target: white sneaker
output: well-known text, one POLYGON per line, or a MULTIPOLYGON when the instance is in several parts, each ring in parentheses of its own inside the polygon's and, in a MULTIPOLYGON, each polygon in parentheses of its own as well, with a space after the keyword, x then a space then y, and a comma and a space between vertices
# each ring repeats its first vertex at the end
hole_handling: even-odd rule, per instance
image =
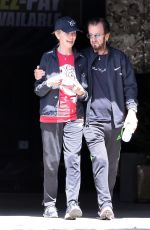
POLYGON ((101 220, 109 220, 114 219, 114 214, 111 207, 107 206, 103 208, 102 209, 99 213, 98 211, 98 214, 101 220))
POLYGON ((74 201, 72 203, 71 201, 68 207, 64 218, 67 220, 75 220, 77 218, 82 216, 82 212, 78 204, 74 201))
POLYGON ((49 206, 46 206, 44 211, 43 216, 49 218, 58 218, 58 215, 56 207, 53 205, 49 206))

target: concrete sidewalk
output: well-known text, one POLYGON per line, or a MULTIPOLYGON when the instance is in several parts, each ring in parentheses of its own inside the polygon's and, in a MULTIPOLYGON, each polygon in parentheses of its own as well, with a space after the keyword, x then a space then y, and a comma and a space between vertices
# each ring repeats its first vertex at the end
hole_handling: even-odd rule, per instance
POLYGON ((143 204, 137 203, 126 203, 120 202, 116 199, 113 203, 114 203, 114 211, 116 218, 110 221, 99 220, 97 213, 97 207, 95 194, 81 194, 81 201, 80 205, 82 209, 83 213, 83 217, 75 220, 64 220, 65 208, 64 206, 65 202, 63 195, 58 198, 58 208, 59 218, 54 219, 46 218, 42 218, 43 208, 41 204, 42 198, 42 194, 0 194, 0 230, 57 230, 78 230, 88 229, 92 230, 97 229, 102 230, 109 230, 113 229, 117 230, 134 229, 150 229, 150 204, 148 203, 143 204))
POLYGON ((98 230, 96 229, 103 230, 109 230, 113 229, 117 230, 134 229, 141 229, 139 230, 146 229, 150 229, 150 219, 146 218, 119 218, 109 221, 104 221, 94 218, 82 218, 74 220, 65 220, 62 218, 53 219, 40 217, 32 216, 1 216, 0 219, 0 229, 3 230, 46 230, 55 229, 64 230, 75 230, 79 229, 79 230, 83 229, 88 230, 98 230))

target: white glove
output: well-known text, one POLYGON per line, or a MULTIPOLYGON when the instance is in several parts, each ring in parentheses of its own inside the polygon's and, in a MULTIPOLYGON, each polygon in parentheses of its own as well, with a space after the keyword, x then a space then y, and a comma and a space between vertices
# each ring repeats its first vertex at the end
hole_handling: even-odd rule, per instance
POLYGON ((46 82, 48 87, 55 87, 53 88, 57 87, 56 88, 60 86, 62 81, 62 79, 60 75, 61 74, 54 73, 52 74, 51 75, 47 80, 46 82))
POLYGON ((137 121, 136 112, 134 110, 130 109, 129 109, 125 120, 123 128, 127 128, 126 127, 129 123, 130 127, 131 133, 134 133, 137 127, 138 119, 137 121))

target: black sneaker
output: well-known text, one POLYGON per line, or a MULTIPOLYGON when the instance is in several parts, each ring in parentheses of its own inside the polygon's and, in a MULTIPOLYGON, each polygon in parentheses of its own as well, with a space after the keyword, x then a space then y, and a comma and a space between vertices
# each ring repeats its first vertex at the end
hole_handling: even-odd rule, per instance
POLYGON ((56 207, 53 205, 49 205, 51 206, 46 206, 44 211, 43 216, 49 218, 58 218, 58 215, 56 207))
POLYGON ((105 207, 99 212, 98 213, 98 214, 101 220, 110 220, 114 219, 114 214, 111 208, 112 207, 105 207))
POLYGON ((76 203, 78 202, 73 201, 71 202, 70 203, 68 207, 64 218, 67 220, 75 220, 77 218, 82 216, 82 212, 78 204, 76 203))

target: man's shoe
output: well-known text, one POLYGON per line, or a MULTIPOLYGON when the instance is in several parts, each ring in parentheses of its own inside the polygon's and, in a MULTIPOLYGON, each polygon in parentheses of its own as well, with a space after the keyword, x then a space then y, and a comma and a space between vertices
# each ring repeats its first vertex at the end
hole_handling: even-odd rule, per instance
POLYGON ((76 203, 78 202, 73 201, 72 203, 71 201, 68 207, 64 218, 67 220, 75 220, 77 218, 82 216, 82 212, 78 204, 76 203))
POLYGON ((105 207, 99 212, 98 213, 98 214, 101 220, 110 220, 114 219, 114 214, 111 208, 112 207, 105 207))
POLYGON ((58 215, 56 207, 53 205, 49 206, 46 206, 44 211, 43 216, 47 218, 58 218, 58 215))

